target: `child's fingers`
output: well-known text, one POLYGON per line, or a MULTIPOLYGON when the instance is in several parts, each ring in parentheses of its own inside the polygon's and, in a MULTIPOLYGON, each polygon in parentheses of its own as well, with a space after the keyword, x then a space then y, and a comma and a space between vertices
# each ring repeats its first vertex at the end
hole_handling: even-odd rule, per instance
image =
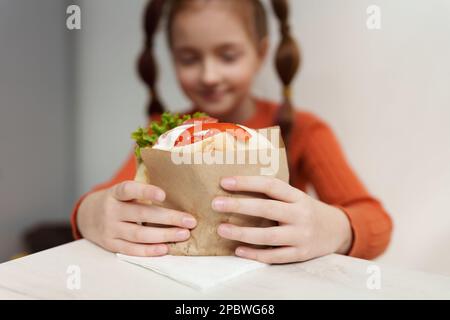
POLYGON ((130 202, 122 202, 118 208, 120 221, 135 222, 143 222, 161 224, 171 226, 178 226, 184 228, 194 228, 196 225, 196 221, 194 217, 187 213, 175 210, 164 208, 154 205, 146 205, 130 202))
POLYGON ((147 257, 150 256, 162 256, 168 254, 168 248, 166 244, 139 244, 119 239, 114 239, 112 243, 112 249, 111 251, 131 256, 147 257))
POLYGON ((165 194, 163 190, 155 186, 142 183, 134 181, 126 181, 116 185, 111 189, 111 193, 114 198, 120 201, 141 200, 147 200, 164 201, 165 197, 165 194))
POLYGON ((292 239, 290 237, 291 232, 288 232, 288 226, 264 227, 266 228, 252 227, 242 227, 230 224, 221 224, 218 229, 219 235, 227 239, 258 245, 270 245, 274 246, 287 245, 292 244, 292 239))
POLYGON ((263 193, 272 198, 282 201, 294 203, 302 199, 302 193, 301 191, 278 179, 264 176, 236 176, 222 179, 221 182, 221 186, 227 190, 256 192, 263 193))
POLYGON ((114 236, 119 239, 124 240, 131 242, 144 244, 155 243, 178 242, 187 240, 190 236, 190 231, 186 229, 178 228, 163 228, 143 226, 134 223, 130 223, 122 222, 117 229, 114 236))
POLYGON ((212 208, 217 211, 226 212, 231 212, 254 216, 262 217, 270 220, 288 223, 293 222, 294 215, 290 214, 286 214, 286 209, 280 206, 287 204, 279 201, 254 198, 242 198, 220 197, 216 197, 212 203, 212 208))
POLYGON ((246 247, 238 247, 235 252, 237 256, 244 258, 255 260, 265 263, 272 264, 277 264, 294 262, 296 258, 297 249, 295 247, 287 246, 271 249, 258 249, 246 247))

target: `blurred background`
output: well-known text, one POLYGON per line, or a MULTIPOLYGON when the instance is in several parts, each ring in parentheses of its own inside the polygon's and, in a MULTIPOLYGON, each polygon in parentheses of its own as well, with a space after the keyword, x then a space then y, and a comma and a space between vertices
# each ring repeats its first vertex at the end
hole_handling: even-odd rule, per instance
MULTIPOLYGON (((450 0, 376 0, 296 0, 291 2, 293 31, 303 50, 303 67, 295 83, 295 103, 299 108, 316 113, 331 125, 338 137, 350 163, 372 194, 379 198, 393 218, 395 226, 392 242, 387 252, 377 260, 402 267, 450 275, 450 58, 450 0), (381 9, 381 30, 370 30, 366 24, 369 16, 366 10, 372 4, 381 9)), ((146 123, 145 110, 148 93, 136 74, 136 59, 143 43, 142 16, 146 0, 98 0, 92 1, 38 0, 0 0, 0 262, 70 240, 68 225, 70 213, 76 199, 93 186, 108 179, 118 168, 132 149, 130 134, 136 127, 146 123), (72 3, 81 7, 81 30, 68 30, 66 9, 72 3)), ((157 40, 158 59, 162 73, 159 84, 164 102, 173 111, 183 111, 190 105, 177 86, 163 34, 157 40)), ((270 57, 254 88, 255 95, 278 101, 281 95, 270 57)), ((276 21, 271 13, 272 52, 278 38, 276 21)))

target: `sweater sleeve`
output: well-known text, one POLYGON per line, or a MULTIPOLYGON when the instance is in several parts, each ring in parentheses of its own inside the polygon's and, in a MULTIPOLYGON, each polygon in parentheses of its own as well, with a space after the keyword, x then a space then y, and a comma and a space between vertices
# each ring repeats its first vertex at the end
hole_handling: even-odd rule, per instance
POLYGON ((372 259, 383 253, 389 244, 393 225, 390 217, 383 207, 379 200, 370 195, 349 164, 336 137, 329 126, 321 120, 316 120, 306 131, 306 143, 303 156, 305 174, 309 183, 313 186, 320 200, 341 209, 348 216, 353 232, 353 243, 348 255, 365 259, 372 259))
POLYGON ((94 192, 107 189, 118 183, 129 180, 133 180, 135 176, 136 170, 136 161, 135 156, 133 151, 126 161, 119 170, 113 178, 106 182, 102 184, 96 186, 90 191, 82 196, 76 203, 71 215, 71 224, 73 237, 78 240, 82 238, 77 225, 77 216, 78 210, 83 200, 90 194, 94 192))

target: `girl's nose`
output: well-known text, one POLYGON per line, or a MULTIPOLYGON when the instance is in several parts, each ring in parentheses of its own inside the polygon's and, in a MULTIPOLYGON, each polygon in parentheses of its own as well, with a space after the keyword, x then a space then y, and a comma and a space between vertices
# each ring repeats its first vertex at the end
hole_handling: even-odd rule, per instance
POLYGON ((218 68, 218 66, 214 63, 215 62, 210 60, 206 60, 203 64, 203 68, 201 78, 203 85, 208 86, 212 86, 218 84, 220 81, 220 74, 218 68))

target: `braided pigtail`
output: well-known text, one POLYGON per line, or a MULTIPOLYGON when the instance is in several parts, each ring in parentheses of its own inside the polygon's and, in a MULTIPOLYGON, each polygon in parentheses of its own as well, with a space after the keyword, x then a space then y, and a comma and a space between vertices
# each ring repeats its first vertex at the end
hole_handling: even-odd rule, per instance
POLYGON ((138 71, 141 78, 147 85, 150 90, 151 100, 147 109, 147 114, 150 115, 153 113, 160 113, 164 112, 164 108, 159 97, 156 86, 158 75, 158 71, 154 51, 154 39, 163 13, 166 0, 151 0, 147 6, 144 19, 145 43, 145 47, 138 60, 138 71))
POLYGON ((287 0, 271 0, 272 6, 279 21, 281 36, 281 41, 278 47, 275 58, 275 64, 278 75, 283 85, 283 101, 278 113, 276 121, 280 127, 283 138, 287 148, 289 141, 289 137, 292 129, 294 116, 294 109, 292 105, 292 101, 291 84, 300 66, 300 51, 293 37, 292 36, 288 19, 289 13, 289 9, 287 0))

